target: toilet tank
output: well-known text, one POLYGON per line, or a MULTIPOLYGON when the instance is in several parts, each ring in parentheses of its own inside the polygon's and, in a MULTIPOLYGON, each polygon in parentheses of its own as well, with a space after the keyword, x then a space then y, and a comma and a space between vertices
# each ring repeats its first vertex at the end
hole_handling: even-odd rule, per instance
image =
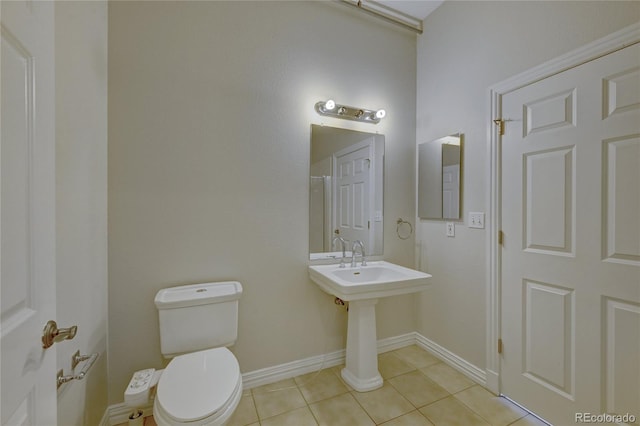
POLYGON ((233 345, 237 338, 238 310, 238 301, 242 293, 242 287, 240 282, 228 282, 206 283, 167 288, 159 291, 155 298, 155 303, 159 313, 159 322, 161 346, 161 351, 164 357, 168 358, 185 353, 218 347, 233 345))

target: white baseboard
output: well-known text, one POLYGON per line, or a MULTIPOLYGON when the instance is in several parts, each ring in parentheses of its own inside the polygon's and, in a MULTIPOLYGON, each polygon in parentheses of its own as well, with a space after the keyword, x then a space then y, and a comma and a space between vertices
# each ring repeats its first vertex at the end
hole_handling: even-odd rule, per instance
POLYGON ((416 344, 417 340, 418 333, 414 332, 409 333, 393 337, 382 339, 377 342, 378 354, 383 353, 395 350, 404 347, 416 344))
POLYGON ((246 373, 242 375, 244 389, 249 389, 287 379, 318 370, 322 368, 329 368, 344 363, 346 353, 344 349, 326 354, 315 356, 287 363, 261 369, 246 373))
MULTIPOLYGON (((301 375, 342 364, 345 362, 346 351, 344 349, 328 353, 245 373, 242 376, 244 389, 248 389, 301 375)), ((486 387, 487 381, 486 373, 482 370, 416 332, 412 332, 403 335, 382 339, 377 342, 378 353, 384 353, 407 346, 415 344, 431 353, 479 384, 486 387)), ((122 403, 108 406, 100 426, 111 426, 128 422, 129 415, 133 412, 133 408, 122 403)), ((145 417, 152 414, 152 402, 145 406, 140 408, 143 412, 145 417)))
POLYGON ((486 372, 441 346, 416 332, 416 344, 422 348, 430 352, 452 367, 464 374, 472 380, 484 387, 487 385, 487 381, 486 372))
MULTIPOLYGON (((244 389, 250 389, 259 386, 298 376, 304 374, 316 371, 322 368, 327 368, 343 364, 345 361, 346 351, 344 349, 322 355, 315 356, 246 373, 242 375, 244 389)), ((377 342, 378 353, 383 353, 416 343, 415 333, 408 333, 408 334, 382 339, 377 342)))

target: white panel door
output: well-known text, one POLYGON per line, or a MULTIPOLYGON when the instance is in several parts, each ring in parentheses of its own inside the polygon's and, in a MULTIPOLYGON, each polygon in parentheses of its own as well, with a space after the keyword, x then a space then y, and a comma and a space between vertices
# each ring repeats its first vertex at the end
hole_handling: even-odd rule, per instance
POLYGON ((459 208, 460 191, 459 190, 460 186, 459 182, 460 178, 460 164, 454 165, 442 166, 442 218, 452 218, 456 219, 460 217, 459 208))
POLYGON ((0 304, 1 406, 0 421, 2 425, 56 425, 56 394, 55 349, 43 349, 41 338, 44 324, 55 316, 55 218, 54 59, 54 2, 2 1, 1 6, 1 104, 0 177, 1 192, 0 205, 0 304))
POLYGON ((364 243, 365 250, 370 247, 370 222, 372 209, 371 204, 371 160, 373 156, 373 138, 363 143, 356 144, 334 154, 333 160, 334 188, 334 230, 347 241, 349 250, 353 241, 360 240, 364 243))
POLYGON ((561 425, 574 424, 581 413, 633 415, 640 420, 640 45, 635 45, 514 91, 502 97, 502 114, 507 120, 506 134, 502 138, 502 226, 504 241, 502 250, 501 335, 504 343, 501 361, 501 392, 554 424, 561 425))

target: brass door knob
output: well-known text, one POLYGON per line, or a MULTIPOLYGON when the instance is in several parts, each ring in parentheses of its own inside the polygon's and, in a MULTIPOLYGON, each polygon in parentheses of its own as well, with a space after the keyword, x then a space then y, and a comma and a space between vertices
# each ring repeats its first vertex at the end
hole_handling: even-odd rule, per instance
POLYGON ((50 319, 45 326, 43 330, 42 340, 43 348, 47 348, 51 347, 55 343, 60 342, 64 340, 70 340, 74 338, 77 332, 77 326, 75 325, 71 327, 58 329, 56 322, 50 319))

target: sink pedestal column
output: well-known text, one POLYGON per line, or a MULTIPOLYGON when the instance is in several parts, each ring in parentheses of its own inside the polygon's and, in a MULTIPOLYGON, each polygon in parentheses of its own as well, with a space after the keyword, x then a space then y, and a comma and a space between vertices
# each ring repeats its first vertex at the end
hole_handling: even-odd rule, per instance
POLYGON ((343 379, 355 390, 361 392, 370 391, 382 387, 383 380, 378 370, 377 355, 377 343, 375 306, 379 299, 349 301, 346 353, 346 365, 341 374, 343 379))

